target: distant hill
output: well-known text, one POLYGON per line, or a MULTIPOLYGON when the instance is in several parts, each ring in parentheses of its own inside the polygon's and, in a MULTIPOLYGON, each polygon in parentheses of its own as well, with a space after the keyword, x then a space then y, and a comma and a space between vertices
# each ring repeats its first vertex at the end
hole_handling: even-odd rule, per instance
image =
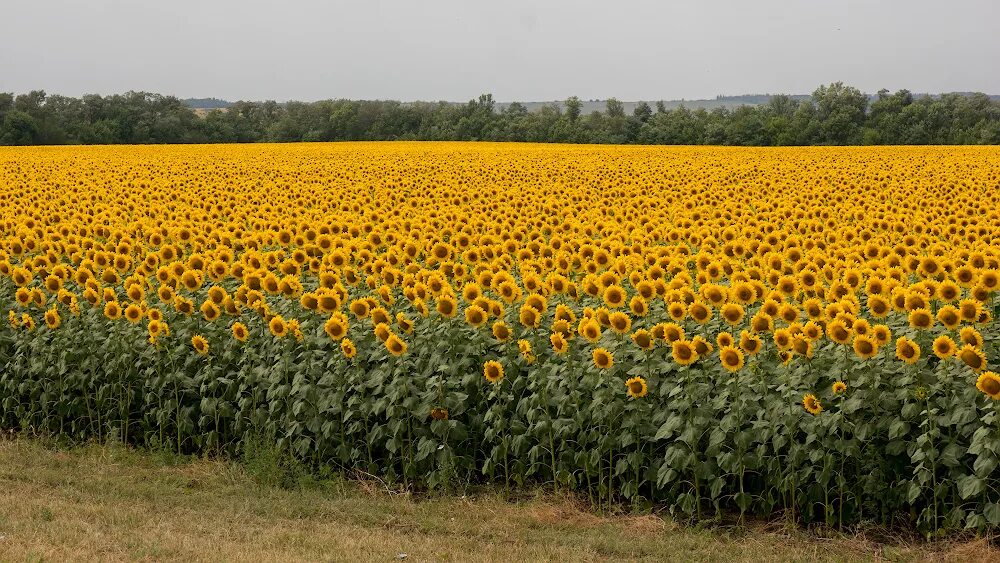
MULTIPOLYGON (((701 109, 710 110, 718 108, 732 108, 745 105, 755 106, 768 103, 771 95, 748 95, 746 96, 720 96, 714 99, 676 100, 664 100, 663 105, 669 110, 684 107, 692 110, 701 109)), ((606 111, 606 100, 581 100, 581 113, 585 115, 600 111, 606 111)), ((561 110, 565 109, 563 101, 552 101, 548 102, 520 102, 531 112, 540 111, 544 106, 551 105, 558 106, 561 110)), ((623 101, 622 105, 626 114, 630 114, 642 101, 623 101)), ((500 112, 512 103, 504 102, 496 105, 500 112)), ((657 100, 645 100, 655 112, 657 100)), ((793 95, 793 99, 809 99, 809 95, 793 95)))
POLYGON ((188 107, 194 109, 219 109, 231 107, 232 102, 216 98, 189 98, 181 100, 182 103, 188 107))

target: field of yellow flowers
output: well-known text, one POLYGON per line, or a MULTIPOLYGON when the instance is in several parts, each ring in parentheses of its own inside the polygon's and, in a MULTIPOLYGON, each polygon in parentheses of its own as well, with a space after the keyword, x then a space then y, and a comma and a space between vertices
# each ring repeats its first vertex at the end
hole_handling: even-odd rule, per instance
POLYGON ((490 481, 505 487, 539 483, 588 494, 595 504, 620 500, 665 505, 675 514, 704 519, 723 511, 768 515, 781 511, 804 522, 910 522, 925 531, 1000 526, 1000 376, 989 370, 998 360, 1000 290, 1000 148, 664 148, 452 143, 353 143, 286 145, 0 148, 0 308, 7 317, 0 331, 0 426, 7 430, 232 455, 263 435, 308 465, 366 472, 420 488, 490 481))

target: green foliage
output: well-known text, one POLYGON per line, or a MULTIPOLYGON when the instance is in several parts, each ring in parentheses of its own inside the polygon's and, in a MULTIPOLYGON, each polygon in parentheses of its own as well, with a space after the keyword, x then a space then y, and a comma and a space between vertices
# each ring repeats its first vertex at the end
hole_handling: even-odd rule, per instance
POLYGON ((211 110, 201 119, 176 97, 138 92, 109 96, 87 95, 78 99, 36 91, 16 96, 0 92, 0 144, 101 144, 270 142, 373 140, 469 140, 579 143, 704 144, 757 146, 875 144, 1000 144, 1000 102, 980 93, 915 97, 905 89, 891 95, 883 89, 874 99, 840 82, 817 88, 807 100, 784 95, 743 97, 747 105, 692 111, 682 106, 671 111, 660 101, 655 111, 643 101, 627 116, 622 102, 614 98, 607 100, 605 111, 582 115, 582 101, 574 95, 560 105, 550 103, 537 112, 528 112, 522 104, 512 103, 499 112, 490 93, 464 104, 384 101, 325 100, 309 103, 237 102, 224 107, 216 100, 205 101, 211 110))
MULTIPOLYGON (((847 347, 823 340, 811 358, 799 357, 785 366, 770 342, 734 376, 710 356, 686 367, 675 363, 663 343, 650 352, 639 349, 628 338, 606 331, 597 344, 614 353, 615 367, 602 371, 591 361, 588 347, 575 342, 565 355, 552 352, 546 332, 523 329, 509 310, 506 321, 531 345, 538 359, 530 364, 512 346, 499 344, 487 330, 467 326, 462 319, 425 318, 407 310, 416 321, 407 355, 392 358, 363 320, 352 323, 349 336, 359 348, 356 358, 346 359, 315 318, 303 322, 303 339, 271 337, 262 318, 244 317, 252 335, 246 344, 233 340, 225 323, 210 323, 204 333, 213 347, 206 357, 191 350, 191 320, 173 311, 166 312, 173 334, 156 347, 147 341, 143 325, 108 321, 99 310, 85 307, 77 317, 67 312, 57 330, 0 328, 0 426, 28 433, 63 436, 78 442, 93 439, 238 458, 258 482, 295 488, 319 468, 342 470, 405 485, 439 490, 487 480, 510 488, 539 484, 586 493, 593 503, 663 504, 677 517, 701 520, 729 511, 766 516, 782 512, 803 523, 910 522, 930 536, 961 528, 985 529, 1000 525, 1000 489, 996 469, 1000 461, 1000 409, 974 387, 975 376, 961 361, 925 357, 912 366, 895 359, 889 345, 872 359, 859 361, 847 347), (633 375, 647 379, 648 396, 630 400, 622 382, 633 375), (505 378, 493 386, 483 379, 483 358, 501 361, 505 378), (815 393, 825 409, 815 417, 800 404, 805 393, 815 393), (847 392, 835 396, 830 386, 839 379, 848 382, 847 392), (447 419, 432 420, 433 408, 448 409, 447 419)), ((930 350, 929 336, 908 327, 903 313, 886 320, 894 333, 914 338, 924 350, 930 350)), ((704 326, 688 321, 688 334, 711 336, 726 328, 718 317, 704 326)), ((991 357, 997 353, 997 332, 992 326, 983 334, 991 357)), ((667 318, 662 310, 635 322, 650 326, 667 318)), ((598 299, 585 297, 580 305, 599 305, 598 299)))

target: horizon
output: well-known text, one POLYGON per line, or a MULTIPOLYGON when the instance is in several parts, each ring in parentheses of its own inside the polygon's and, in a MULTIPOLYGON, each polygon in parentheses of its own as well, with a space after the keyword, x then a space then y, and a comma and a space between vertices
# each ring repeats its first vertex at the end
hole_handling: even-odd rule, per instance
MULTIPOLYGON (((76 95, 48 91, 41 88, 36 88, 31 90, 10 92, 0 89, 0 93, 9 93, 15 96, 23 95, 35 91, 45 91, 46 97, 59 96, 78 98, 93 95, 104 97, 125 95, 131 93, 142 93, 175 98, 182 102, 199 101, 214 101, 232 104, 242 102, 256 103, 275 102, 280 104, 293 103, 312 103, 341 100, 375 102, 424 103, 434 104, 439 103, 462 104, 478 99, 478 95, 465 100, 453 99, 422 99, 376 98, 324 97, 310 99, 291 98, 287 99, 257 98, 232 99, 216 96, 185 96, 172 93, 132 89, 107 93, 86 92, 76 95)), ((787 96, 793 98, 809 98, 813 93, 765 92, 763 93, 719 94, 711 97, 695 98, 650 98, 624 99, 613 96, 593 98, 578 97, 582 103, 597 103, 615 99, 624 103, 654 103, 704 102, 733 100, 743 98, 769 98, 777 96, 787 96)), ((957 89, 935 92, 919 91, 903 87, 895 90, 885 88, 890 94, 904 89, 917 98, 926 96, 935 97, 954 94, 961 95, 983 94, 991 98, 1000 98, 1000 94, 988 91, 957 89)), ((517 103, 528 104, 561 104, 574 95, 570 93, 567 97, 548 99, 493 99, 494 103, 501 105, 517 103)), ((859 88, 862 93, 870 98, 875 98, 880 90, 869 92, 859 88)), ((836 83, 834 81, 821 84, 824 86, 836 83)), ((492 94, 484 91, 481 95, 492 94)), ((844 86, 854 86, 845 82, 844 86)))

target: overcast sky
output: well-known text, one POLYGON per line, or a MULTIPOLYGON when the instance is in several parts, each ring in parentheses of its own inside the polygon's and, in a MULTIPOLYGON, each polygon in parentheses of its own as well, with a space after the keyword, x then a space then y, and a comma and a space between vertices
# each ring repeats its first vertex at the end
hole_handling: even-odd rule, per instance
POLYGON ((1 0, 0 5, 0 91, 24 92, 35 88, 68 95, 144 90, 190 97, 297 100, 344 98, 463 101, 489 91, 498 100, 542 101, 568 97, 638 99, 710 98, 718 94, 767 93, 809 93, 820 84, 839 80, 871 93, 883 88, 931 92, 976 90, 1000 95, 1000 0, 617 0, 353 0, 1 0))

